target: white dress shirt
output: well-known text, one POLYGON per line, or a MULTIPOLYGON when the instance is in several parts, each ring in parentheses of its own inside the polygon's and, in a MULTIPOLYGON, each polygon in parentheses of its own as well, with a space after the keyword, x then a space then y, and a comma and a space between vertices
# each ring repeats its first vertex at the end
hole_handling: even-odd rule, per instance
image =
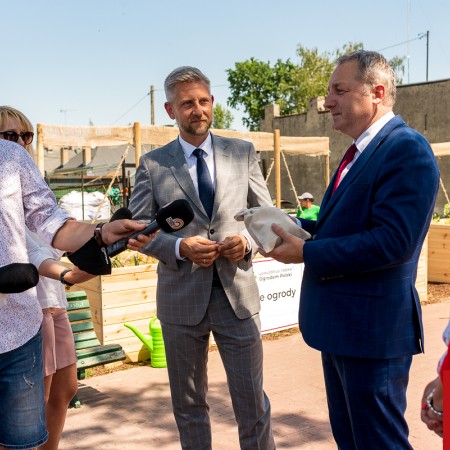
POLYGON ((366 130, 359 136, 357 140, 352 142, 356 145, 358 150, 355 154, 353 159, 344 169, 340 177, 339 183, 340 183, 358 158, 373 139, 378 133, 391 119, 395 117, 395 114, 391 111, 383 116, 375 122, 366 130))

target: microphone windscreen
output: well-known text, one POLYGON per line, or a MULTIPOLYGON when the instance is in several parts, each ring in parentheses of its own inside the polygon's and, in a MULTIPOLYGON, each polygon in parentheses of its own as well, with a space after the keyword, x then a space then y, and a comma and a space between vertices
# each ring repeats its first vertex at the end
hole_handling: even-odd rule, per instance
POLYGON ((0 293, 6 294, 19 293, 27 290, 37 285, 39 281, 39 274, 37 269, 34 265, 27 263, 13 263, 0 268, 0 293))
POLYGON ((184 199, 178 199, 171 202, 160 209, 156 215, 155 220, 164 232, 171 233, 180 230, 189 224, 194 219, 194 213, 192 208, 188 201, 184 199))
POLYGON ((116 220, 128 219, 132 219, 132 213, 129 209, 125 207, 121 207, 113 213, 110 219, 110 222, 112 222, 116 220))

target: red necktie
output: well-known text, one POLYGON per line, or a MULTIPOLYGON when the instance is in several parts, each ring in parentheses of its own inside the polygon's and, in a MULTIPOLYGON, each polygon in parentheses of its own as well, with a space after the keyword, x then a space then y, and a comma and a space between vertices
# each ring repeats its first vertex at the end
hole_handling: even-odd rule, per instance
POLYGON ((346 152, 344 157, 338 169, 337 176, 336 176, 332 191, 332 195, 335 192, 340 182, 340 179, 343 171, 348 164, 353 161, 354 156, 358 149, 357 148, 355 144, 353 143, 348 149, 346 152))

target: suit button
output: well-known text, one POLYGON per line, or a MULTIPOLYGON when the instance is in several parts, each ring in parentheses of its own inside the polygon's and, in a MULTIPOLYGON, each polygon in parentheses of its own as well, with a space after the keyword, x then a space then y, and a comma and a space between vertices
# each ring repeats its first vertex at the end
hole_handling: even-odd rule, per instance
POLYGON ((314 240, 316 240, 317 236, 315 235, 313 235, 311 239, 314 240))
POLYGON ((215 230, 213 229, 212 230, 211 228, 210 233, 212 236, 215 232, 215 230))

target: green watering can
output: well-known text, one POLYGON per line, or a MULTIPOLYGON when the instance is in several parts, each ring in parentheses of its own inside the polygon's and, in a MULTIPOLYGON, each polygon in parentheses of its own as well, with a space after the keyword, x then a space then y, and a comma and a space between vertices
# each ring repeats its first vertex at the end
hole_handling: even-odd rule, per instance
POLYGON ((124 326, 132 330, 135 334, 149 350, 151 359, 151 366, 157 368, 163 368, 167 367, 164 343, 162 334, 161 325, 156 316, 150 320, 149 327, 150 334, 144 334, 133 325, 125 322, 124 326))

